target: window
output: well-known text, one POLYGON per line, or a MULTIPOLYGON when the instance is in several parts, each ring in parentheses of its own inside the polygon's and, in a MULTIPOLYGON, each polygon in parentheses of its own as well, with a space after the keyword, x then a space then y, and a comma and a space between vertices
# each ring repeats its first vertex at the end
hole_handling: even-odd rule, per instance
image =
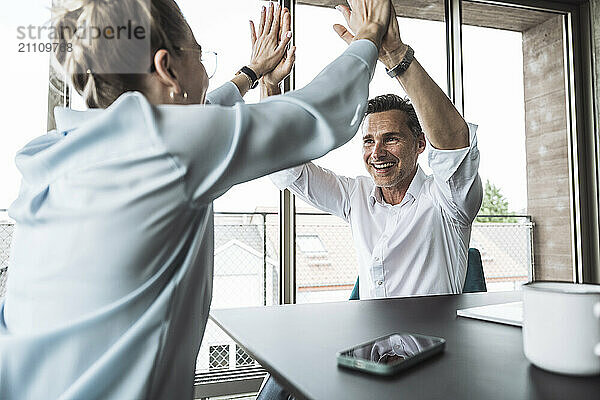
POLYGON ((562 14, 470 2, 464 1, 463 6, 463 44, 465 117, 478 125, 478 145, 481 154, 480 175, 485 186, 484 208, 487 213, 500 214, 495 218, 488 218, 474 226, 472 237, 491 246, 506 245, 502 252, 495 252, 492 247, 485 249, 489 253, 510 255, 532 253, 534 257, 519 257, 519 262, 484 262, 484 270, 489 280, 488 288, 494 289, 494 282, 502 283, 510 276, 520 276, 520 283, 528 280, 535 258, 537 279, 573 280, 574 262, 572 258, 569 149, 569 135, 566 79, 568 72, 565 66, 564 18, 562 14), (527 250, 521 237, 530 238, 531 220, 535 223, 533 242, 527 250), (506 218, 506 214, 529 215, 529 219, 506 218), (500 237, 507 235, 513 239, 510 243, 500 237))
MULTIPOLYGON (((296 198, 296 284, 297 302, 339 301, 348 299, 356 279, 358 267, 349 225, 337 218, 325 214, 296 198), (317 237, 324 244, 328 252, 327 260, 316 260, 305 255, 306 236, 317 237)), ((340 54, 347 46, 332 29, 332 23, 346 23, 340 13, 332 7, 299 4, 296 8, 296 40, 297 50, 295 83, 297 89, 305 86, 330 62, 340 54)), ((446 30, 443 1, 433 0, 425 8, 408 2, 396 7, 402 38, 414 48, 415 55, 442 89, 447 90, 446 55, 446 30)), ((351 177, 367 175, 361 156, 362 142, 360 129, 356 136, 346 144, 314 162, 340 175, 351 177)), ((378 62, 370 88, 370 97, 383 94, 393 93, 403 96, 407 95, 397 81, 388 77, 383 66, 378 62)), ((419 164, 429 173, 426 152, 420 157, 419 164)), ((320 4, 327 2, 307 1, 302 3, 320 4)))
MULTIPOLYGON (((240 68, 250 62, 251 44, 248 23, 249 18, 254 21, 257 28, 261 7, 268 3, 258 0, 241 0, 200 2, 193 0, 180 0, 178 3, 189 23, 199 44, 204 48, 218 53, 218 67, 215 75, 210 79, 209 91, 214 89, 231 79, 240 68), (219 15, 228 16, 226 25, 221 18, 214 18, 219 15)), ((246 212, 267 211, 276 213, 279 205, 279 192, 268 178, 264 177, 250 182, 235 186, 214 202, 215 212, 246 212)), ((248 103, 254 103, 259 101, 259 90, 255 89, 248 92, 244 99, 248 103)))
MULTIPOLYGON (((277 215, 279 203, 279 190, 265 177, 235 186, 214 202, 215 216, 215 263, 214 270, 212 308, 222 308, 270 305, 279 303, 279 220, 277 215)), ((257 0, 242 0, 201 2, 194 0, 178 0, 178 4, 185 15, 198 43, 204 48, 218 53, 218 69, 210 81, 209 92, 230 80, 241 67, 249 63, 251 52, 251 43, 247 19, 255 21, 257 28, 261 7, 267 3, 257 0), (227 23, 223 24, 223 19, 215 16, 227 16, 227 23)), ((213 369, 212 354, 209 358, 208 343, 228 343, 233 346, 235 342, 209 319, 197 363, 197 372, 213 369)), ((256 89, 248 92, 244 99, 248 103, 258 102, 260 92, 256 89)))
POLYGON ((229 368, 229 345, 228 344, 224 345, 216 345, 210 346, 209 351, 209 370, 222 369, 229 368))
POLYGON ((15 165, 15 154, 29 141, 47 132, 48 96, 49 52, 34 52, 32 48, 23 47, 19 53, 20 43, 38 43, 44 39, 37 39, 36 29, 30 36, 27 30, 22 29, 23 37, 19 36, 19 27, 44 26, 50 17, 47 0, 33 0, 25 8, 21 2, 6 2, 0 15, 0 31, 3 37, 2 54, 3 94, 0 98, 0 109, 5 110, 2 114, 2 143, 0 147, 0 209, 7 209, 16 198, 19 190, 21 176, 15 165))

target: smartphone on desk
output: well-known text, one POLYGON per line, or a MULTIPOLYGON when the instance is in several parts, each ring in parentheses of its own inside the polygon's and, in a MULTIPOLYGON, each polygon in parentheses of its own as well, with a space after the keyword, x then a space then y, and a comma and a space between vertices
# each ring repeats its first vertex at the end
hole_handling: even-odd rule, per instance
POLYGON ((379 375, 391 375, 438 353, 443 352, 446 340, 441 338, 409 333, 395 333, 367 342, 337 353, 337 361, 339 366, 379 375))

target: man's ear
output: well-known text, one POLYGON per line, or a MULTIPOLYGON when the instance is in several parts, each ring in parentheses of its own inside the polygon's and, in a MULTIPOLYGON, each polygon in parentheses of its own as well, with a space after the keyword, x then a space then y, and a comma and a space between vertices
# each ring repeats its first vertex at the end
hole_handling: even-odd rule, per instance
POLYGON ((423 132, 417 137, 417 153, 420 154, 425 150, 426 146, 426 140, 423 132))
POLYGON ((164 85, 168 92, 172 92, 175 94, 181 94, 181 87, 177 78, 177 74, 173 67, 173 56, 165 49, 160 49, 155 53, 154 60, 155 73, 159 81, 164 85))

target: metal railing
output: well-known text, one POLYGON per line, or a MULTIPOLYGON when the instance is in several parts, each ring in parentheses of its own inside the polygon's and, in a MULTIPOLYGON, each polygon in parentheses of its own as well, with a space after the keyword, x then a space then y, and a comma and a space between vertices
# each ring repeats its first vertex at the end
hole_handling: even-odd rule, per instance
MULTIPOLYGON (((253 212, 247 213, 215 212, 215 258, 212 308, 225 308, 279 304, 279 218, 276 212, 253 212)), ((301 303, 346 300, 349 296, 357 276, 357 259, 354 249, 350 227, 339 218, 324 213, 296 213, 296 240, 297 302, 301 303)), ((510 290, 531 279, 533 267, 532 235, 534 225, 530 216, 523 215, 509 216, 484 216, 488 222, 475 222, 472 227, 471 246, 480 249, 488 290, 510 290)), ((235 380, 237 389, 229 394, 249 392, 254 389, 266 372, 209 319, 196 365, 197 381, 196 394, 209 393, 214 394, 228 381, 235 380)), ((10 244, 14 227, 12 222, 0 220, 0 297, 3 296, 8 268, 10 244)))
POLYGON ((521 284, 532 280, 534 268, 533 234, 535 226, 530 215, 479 215, 472 227, 470 246, 480 250, 488 291, 501 290, 512 290, 519 289, 521 284))
POLYGON ((13 222, 8 220, 9 219, 2 216, 7 214, 5 209, 0 209, 0 298, 4 297, 8 270, 10 251, 10 246, 12 239, 14 228, 13 222))

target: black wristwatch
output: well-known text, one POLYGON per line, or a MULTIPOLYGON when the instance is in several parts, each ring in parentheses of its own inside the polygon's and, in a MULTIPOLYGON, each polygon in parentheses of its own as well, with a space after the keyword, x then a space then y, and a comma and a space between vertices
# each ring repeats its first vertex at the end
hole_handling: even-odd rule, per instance
POLYGON ((241 73, 242 73, 248 77, 250 86, 250 89, 253 89, 257 87, 259 83, 260 76, 259 76, 250 68, 246 66, 244 66, 235 74, 237 75, 241 73))
POLYGON ((390 77, 394 78, 400 75, 406 71, 410 65, 414 58, 414 50, 409 46, 407 46, 407 50, 401 62, 389 70, 386 67, 386 72, 390 77))

